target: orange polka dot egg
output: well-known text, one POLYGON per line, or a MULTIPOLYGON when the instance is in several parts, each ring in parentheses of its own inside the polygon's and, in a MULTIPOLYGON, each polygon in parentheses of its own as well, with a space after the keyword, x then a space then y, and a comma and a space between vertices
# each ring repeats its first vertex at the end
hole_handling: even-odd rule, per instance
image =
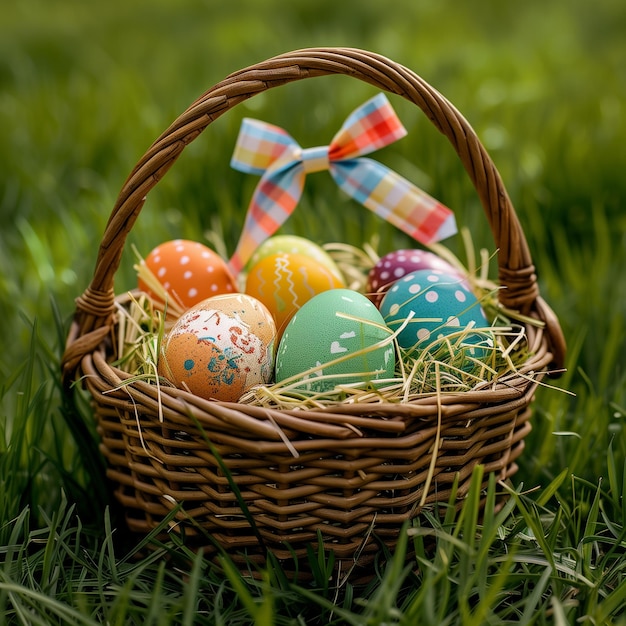
POLYGON ((236 402, 247 391, 254 386, 270 382, 273 374, 276 332, 274 320, 265 306, 256 299, 244 294, 224 294, 203 300, 182 314, 163 339, 158 364, 159 375, 165 378, 178 388, 186 390, 202 398, 236 402))
MULTIPOLYGON (((199 242, 182 239, 177 239, 162 243, 151 251, 144 261, 146 267, 162 287, 167 296, 179 305, 182 309, 186 309, 210 297, 222 294, 237 292, 236 281, 227 264, 216 252, 199 242)), ((137 287, 157 301, 162 302, 160 295, 140 274, 137 287)))

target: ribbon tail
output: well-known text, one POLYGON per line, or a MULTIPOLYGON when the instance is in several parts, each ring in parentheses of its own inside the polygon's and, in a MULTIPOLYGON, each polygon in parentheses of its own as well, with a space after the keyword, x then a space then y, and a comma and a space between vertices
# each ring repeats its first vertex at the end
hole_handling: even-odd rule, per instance
POLYGON ((274 234, 292 213, 301 198, 305 177, 304 169, 301 162, 287 161, 279 162, 265 172, 255 190, 249 206, 240 238, 233 255, 229 261, 229 267, 233 273, 238 274, 245 266, 259 245, 274 234))
POLYGON ((452 211, 437 200, 395 172, 378 162, 368 158, 359 158, 346 161, 332 163, 330 170, 335 181, 343 191, 375 213, 422 244, 431 244, 451 236, 457 232, 456 222, 452 211))

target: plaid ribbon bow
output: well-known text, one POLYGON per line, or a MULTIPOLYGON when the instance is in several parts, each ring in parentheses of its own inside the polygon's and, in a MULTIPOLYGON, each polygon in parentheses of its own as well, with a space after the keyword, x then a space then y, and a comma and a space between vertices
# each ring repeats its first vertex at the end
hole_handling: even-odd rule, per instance
POLYGON ((237 273, 243 268, 257 247, 283 224, 296 207, 301 196, 306 174, 327 169, 340 188, 350 196, 421 243, 428 244, 449 237, 457 232, 454 216, 451 210, 381 163, 362 156, 404 137, 407 133, 384 94, 381 93, 357 108, 346 120, 329 145, 304 149, 282 128, 249 118, 244 118, 231 162, 233 169, 262 176, 250 203, 243 230, 230 264, 232 270, 237 273))

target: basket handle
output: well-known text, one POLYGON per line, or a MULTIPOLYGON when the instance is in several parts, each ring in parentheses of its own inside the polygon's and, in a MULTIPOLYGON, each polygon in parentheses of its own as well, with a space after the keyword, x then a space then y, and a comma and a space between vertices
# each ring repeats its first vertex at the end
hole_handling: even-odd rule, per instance
POLYGON ((486 213, 498 251, 499 283, 503 287, 498 294, 502 305, 544 322, 553 358, 552 368, 559 369, 564 365, 565 341, 557 318, 540 296, 534 266, 522 228, 497 169, 471 126, 448 100, 412 71, 378 54, 352 48, 311 48, 288 52, 233 73, 207 91, 188 107, 153 143, 131 172, 120 192, 106 227, 100 246, 93 278, 86 290, 76 301, 76 310, 63 357, 63 371, 66 379, 72 376, 84 356, 97 348, 110 331, 115 308, 114 277, 120 263, 125 241, 145 201, 147 193, 155 186, 189 144, 212 122, 239 103, 265 90, 302 79, 326 75, 343 74, 362 80, 382 90, 401 96, 419 107, 438 130, 448 138, 471 179, 486 213))

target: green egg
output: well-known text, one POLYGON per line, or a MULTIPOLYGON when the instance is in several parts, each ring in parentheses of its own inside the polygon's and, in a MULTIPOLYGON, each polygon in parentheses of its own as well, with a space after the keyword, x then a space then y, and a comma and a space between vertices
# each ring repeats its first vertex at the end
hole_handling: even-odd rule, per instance
POLYGON ((303 237, 292 235, 276 235, 264 241, 255 251, 247 265, 248 269, 252 268, 261 260, 267 256, 286 253, 303 255, 311 258, 321 265, 331 271, 331 273, 343 283, 344 279, 341 272, 332 258, 323 248, 312 241, 303 237))
POLYGON ((393 342, 389 340, 392 333, 386 325, 379 311, 364 295, 349 289, 334 289, 320 293, 303 305, 288 324, 280 342, 276 358, 276 382, 298 382, 296 389, 318 393, 322 393, 333 390, 336 386, 356 383, 363 386, 394 377, 395 367, 395 351, 393 342))

